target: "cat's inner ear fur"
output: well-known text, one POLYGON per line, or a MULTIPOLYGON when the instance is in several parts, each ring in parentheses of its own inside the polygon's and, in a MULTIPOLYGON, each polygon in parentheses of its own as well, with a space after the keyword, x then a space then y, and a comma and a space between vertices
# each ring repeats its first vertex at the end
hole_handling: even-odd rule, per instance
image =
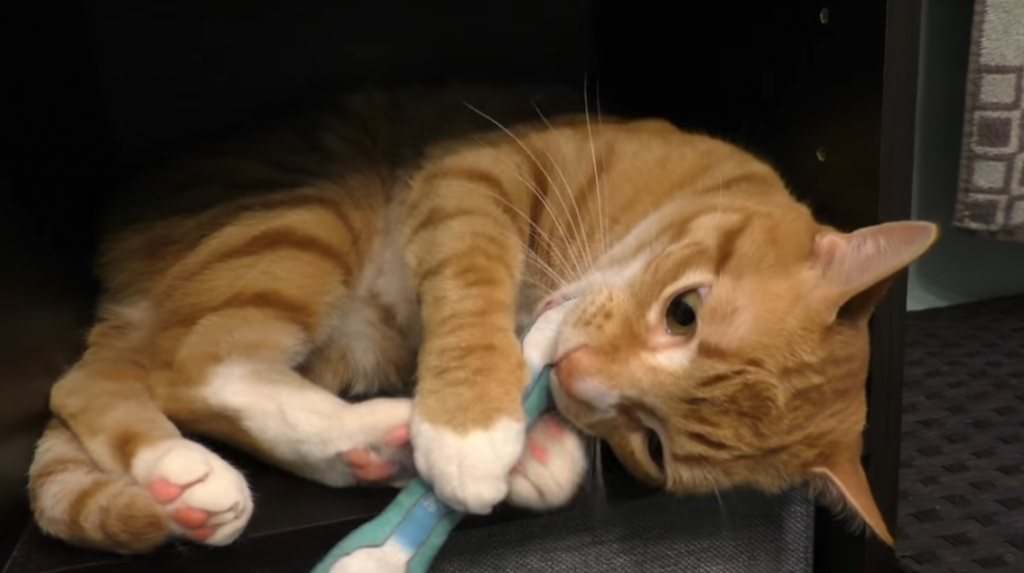
POLYGON ((812 253, 812 263, 819 272, 822 280, 821 292, 829 306, 834 309, 837 317, 854 320, 867 318, 885 293, 893 276, 926 252, 938 237, 938 226, 928 222, 902 221, 869 226, 851 233, 823 232, 816 237, 812 253))
POLYGON ((826 496, 824 500, 839 509, 849 509, 882 540, 890 546, 894 546, 894 540, 875 502, 864 470, 856 453, 861 448, 857 447, 839 454, 822 465, 811 469, 820 492, 826 496))

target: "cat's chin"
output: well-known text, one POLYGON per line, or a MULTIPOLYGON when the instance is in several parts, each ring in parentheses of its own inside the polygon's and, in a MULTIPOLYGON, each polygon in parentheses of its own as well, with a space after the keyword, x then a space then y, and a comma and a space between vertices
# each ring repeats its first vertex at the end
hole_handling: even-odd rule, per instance
POLYGON ((596 435, 588 427, 606 418, 598 416, 594 416, 591 409, 569 394, 559 382, 556 374, 552 372, 551 381, 551 390, 553 401, 557 410, 571 423, 576 427, 589 435, 596 435))

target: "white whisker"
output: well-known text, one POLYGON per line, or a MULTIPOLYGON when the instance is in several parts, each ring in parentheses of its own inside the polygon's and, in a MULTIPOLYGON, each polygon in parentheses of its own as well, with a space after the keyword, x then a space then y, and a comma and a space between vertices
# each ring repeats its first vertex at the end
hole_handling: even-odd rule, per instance
MULTIPOLYGON (((571 215, 564 199, 560 194, 558 196, 560 203, 568 218, 572 228, 576 242, 582 242, 582 247, 585 252, 585 271, 589 271, 593 265, 593 255, 589 243, 583 219, 569 183, 562 169, 547 150, 543 151, 559 175, 575 212, 575 220, 571 215), (577 220, 580 225, 577 227, 577 220)), ((535 103, 531 99, 531 103, 552 134, 556 133, 554 127, 535 103)))
MULTIPOLYGON (((524 247, 524 251, 527 257, 538 269, 546 274, 555 284, 555 289, 566 287, 569 283, 565 281, 562 277, 535 253, 524 247)), ((536 279, 525 274, 522 278, 531 282, 537 286, 548 288, 548 285, 545 285, 536 279)))
MULTIPOLYGON (((548 172, 528 147, 510 130, 498 121, 467 102, 463 102, 465 106, 492 123, 514 140, 541 171, 553 189, 556 185, 548 172)), ((570 242, 566 231, 559 218, 536 185, 524 178, 520 174, 520 179, 527 183, 537 197, 542 203, 559 229, 570 255, 573 259, 581 276, 583 271, 570 242)))
POLYGON ((590 117, 588 92, 587 87, 587 80, 585 75, 584 80, 584 99, 585 115, 594 171, 595 179, 597 205, 598 227, 600 231, 601 246, 602 252, 607 252, 607 238, 603 231, 604 210, 600 179, 596 158, 596 154, 590 117))
POLYGON ((722 210, 722 206, 724 195, 724 181, 723 177, 719 174, 719 179, 718 186, 716 194, 716 199, 715 222, 717 224, 721 218, 722 210))
MULTIPOLYGON (((559 221, 556 215, 548 202, 534 183, 530 181, 521 175, 517 174, 518 178, 533 191, 534 195, 540 200, 542 204, 551 216, 557 227, 563 243, 566 247, 569 255, 575 265, 578 275, 582 276, 584 272, 572 242, 570 241, 566 230, 559 221)), ((539 225, 535 225, 539 232, 539 225)), ((552 248, 555 245, 551 244, 552 248)))
MULTIPOLYGON (((559 258, 559 264, 568 271, 571 272, 571 268, 568 262, 549 236, 527 215, 518 208, 503 197, 492 191, 488 190, 488 193, 495 199, 504 204, 524 219, 540 241, 545 241, 547 250, 555 255, 559 258)), ((527 243, 522 243, 524 248, 529 251, 527 243)), ((519 241, 518 236, 515 240, 519 241)))
MULTIPOLYGON (((561 238, 576 269, 578 276, 582 276, 584 272, 573 243, 569 238, 565 228, 561 223, 550 204, 535 183, 521 175, 511 161, 506 159, 506 161, 515 172, 518 179, 525 184, 540 201, 550 215, 560 233, 561 238)), ((544 235, 548 240, 548 249, 561 257, 566 270, 571 270, 560 250, 558 250, 552 238, 541 229, 538 222, 533 221, 514 206, 509 205, 528 220, 539 235, 544 235)), ((508 200, 503 203, 509 204, 508 200)))
MULTIPOLYGON (((598 117, 598 135, 603 138, 603 120, 600 97, 600 82, 598 77, 595 81, 595 91, 596 109, 598 117)), ((606 251, 609 247, 610 237, 610 216, 606 211, 603 222, 604 226, 605 245, 606 251)), ((605 150, 606 146, 601 145, 601 163, 604 169, 605 174, 607 174, 607 163, 605 157, 605 150)), ((604 196, 605 202, 607 205, 607 198, 606 194, 607 186, 607 180, 605 185, 600 187, 600 191, 604 196)))
POLYGON ((530 102, 533 107, 538 114, 541 119, 551 131, 554 131, 554 127, 542 112, 535 102, 535 100, 531 99, 530 102))
MULTIPOLYGON (((521 241, 519 237, 512 232, 507 230, 502 230, 501 232, 519 244, 528 262, 534 264, 550 278, 559 288, 570 284, 561 274, 557 272, 526 245, 521 241)), ((548 287, 528 275, 522 275, 521 279, 529 281, 538 286, 547 288, 548 287)), ((537 234, 538 239, 547 239, 537 234)), ((495 195, 495 198, 502 200, 502 198, 495 195)), ((511 208, 518 211, 515 207, 510 205, 511 208)))

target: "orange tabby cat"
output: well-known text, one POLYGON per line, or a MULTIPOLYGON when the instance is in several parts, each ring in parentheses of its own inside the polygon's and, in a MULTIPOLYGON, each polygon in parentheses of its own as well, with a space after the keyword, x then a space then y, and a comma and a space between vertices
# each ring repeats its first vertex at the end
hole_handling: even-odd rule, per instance
MULTIPOLYGON (((414 470, 434 485, 440 498, 458 509, 483 514, 504 500, 539 509, 565 504, 580 485, 585 463, 578 436, 553 417, 526 435, 519 401, 527 376, 516 335, 540 309, 574 298, 560 334, 555 396, 562 413, 578 427, 604 438, 636 476, 675 492, 698 492, 745 484, 771 491, 814 480, 841 494, 875 533, 891 543, 858 461, 864 424, 869 316, 890 277, 924 252, 937 236, 931 223, 891 223, 844 234, 817 223, 768 166, 725 142, 682 132, 664 121, 593 121, 579 115, 498 130, 460 103, 464 99, 503 119, 517 115, 476 90, 366 94, 347 98, 331 113, 222 152, 206 152, 144 186, 141 217, 111 233, 98 267, 106 291, 83 358, 53 387, 53 420, 40 442, 30 475, 33 510, 43 530, 74 543, 121 552, 144 551, 175 536, 218 545, 235 540, 252 514, 251 496, 242 475, 207 448, 183 437, 179 428, 227 441, 308 479, 339 487, 365 482, 401 483, 414 470), (337 396, 402 392, 415 376, 415 397, 347 402, 337 396)), ((537 118, 523 96, 509 98, 537 118)))

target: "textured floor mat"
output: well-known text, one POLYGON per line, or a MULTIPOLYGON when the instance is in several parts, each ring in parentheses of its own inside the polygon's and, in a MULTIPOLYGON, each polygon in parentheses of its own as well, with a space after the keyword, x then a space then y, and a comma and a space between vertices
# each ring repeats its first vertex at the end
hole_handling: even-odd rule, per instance
POLYGON ((458 532, 440 552, 432 573, 799 573, 811 571, 812 562, 814 506, 802 491, 792 491, 782 496, 767 496, 735 490, 723 493, 721 501, 714 497, 690 498, 651 497, 613 507, 605 518, 596 522, 588 515, 559 514, 495 527, 458 532))
POLYGON ((907 325, 898 552, 904 569, 919 573, 1024 572, 1024 297, 910 313, 907 325))

